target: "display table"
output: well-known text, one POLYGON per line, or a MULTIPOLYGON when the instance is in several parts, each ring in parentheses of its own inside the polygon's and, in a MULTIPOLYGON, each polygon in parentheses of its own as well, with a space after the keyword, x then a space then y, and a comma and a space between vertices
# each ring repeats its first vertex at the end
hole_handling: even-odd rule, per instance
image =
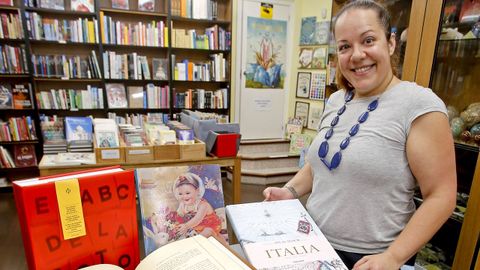
POLYGON ((90 164, 86 165, 54 165, 56 166, 39 165, 40 176, 44 176, 88 169, 118 165, 125 169, 129 169, 153 167, 172 166, 186 166, 193 165, 216 164, 222 167, 232 167, 232 188, 233 192, 232 197, 233 203, 236 204, 241 202, 241 159, 238 157, 224 157, 220 158, 214 157, 203 157, 196 159, 187 159, 163 160, 159 161, 153 160, 150 162, 145 162, 115 163, 90 164))

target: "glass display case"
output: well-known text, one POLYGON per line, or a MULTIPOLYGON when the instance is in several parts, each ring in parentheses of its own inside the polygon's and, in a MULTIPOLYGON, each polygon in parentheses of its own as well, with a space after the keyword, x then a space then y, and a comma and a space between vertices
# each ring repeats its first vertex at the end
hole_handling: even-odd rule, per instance
POLYGON ((478 238, 478 223, 476 228, 467 222, 467 213, 471 214, 478 211, 478 206, 473 206, 469 201, 475 193, 478 198, 478 190, 474 189, 473 183, 478 176, 477 163, 480 141, 480 92, 477 88, 480 84, 480 0, 444 0, 441 6, 441 10, 436 27, 438 27, 438 34, 434 53, 429 86, 447 105, 448 115, 455 144, 457 171, 457 206, 450 218, 433 238, 424 250, 419 253, 418 262, 434 265, 439 269, 469 269, 474 269, 466 266, 470 258, 465 254, 470 252, 467 247, 478 238), (459 267, 460 260, 464 265, 459 267), (467 241, 473 242, 466 245, 467 241))

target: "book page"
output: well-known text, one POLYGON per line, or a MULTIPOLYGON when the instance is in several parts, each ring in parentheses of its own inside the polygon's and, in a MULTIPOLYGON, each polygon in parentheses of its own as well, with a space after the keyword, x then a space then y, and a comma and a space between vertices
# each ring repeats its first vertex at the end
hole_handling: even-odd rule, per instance
POLYGON ((228 255, 226 255, 227 250, 222 251, 219 249, 203 236, 197 234, 197 236, 173 242, 156 250, 149 255, 137 266, 136 270, 211 270, 224 270, 249 269, 232 260, 228 255))

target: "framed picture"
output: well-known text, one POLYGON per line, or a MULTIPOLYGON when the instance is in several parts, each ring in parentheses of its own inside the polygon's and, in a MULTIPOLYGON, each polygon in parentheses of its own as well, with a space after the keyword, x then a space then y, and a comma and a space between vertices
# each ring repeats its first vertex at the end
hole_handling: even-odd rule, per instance
POLYGON ((308 116, 309 112, 309 106, 310 104, 306 102, 301 102, 297 101, 295 105, 295 112, 294 117, 297 118, 301 119, 303 127, 306 127, 307 125, 308 116))
POLYGON ((311 68, 318 69, 325 69, 326 67, 328 54, 327 53, 327 47, 319 47, 314 49, 311 62, 311 68))
POLYGON ((314 48, 302 48, 300 49, 299 58, 299 64, 298 68, 304 69, 309 68, 311 68, 312 64, 312 60, 314 48))
POLYGON ((297 77, 296 97, 303 98, 307 98, 309 97, 310 83, 311 77, 311 73, 309 72, 298 72, 297 77))
POLYGON ((320 72, 322 73, 312 73, 311 84, 310 94, 309 95, 310 99, 315 100, 322 100, 325 98, 326 78, 327 74, 324 72, 320 72))
POLYGON ((324 102, 323 101, 319 102, 312 103, 311 109, 310 107, 308 115, 308 121, 307 128, 310 129, 314 130, 318 130, 320 123, 321 118, 323 114, 324 106, 324 102))

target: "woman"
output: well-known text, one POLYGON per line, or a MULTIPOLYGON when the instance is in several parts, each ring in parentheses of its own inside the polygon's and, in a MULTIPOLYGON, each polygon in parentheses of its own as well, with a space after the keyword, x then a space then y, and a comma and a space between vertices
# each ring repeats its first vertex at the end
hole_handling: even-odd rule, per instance
POLYGON ((390 33, 389 14, 385 8, 371 0, 358 0, 343 7, 333 22, 334 36, 337 44, 338 62, 338 82, 343 89, 331 95, 327 103, 318 134, 308 151, 306 165, 282 188, 270 187, 264 190, 266 200, 290 199, 312 192, 307 202, 307 209, 348 267, 356 270, 373 269, 399 269, 403 264, 413 266, 415 254, 434 234, 448 218, 455 207, 456 193, 456 174, 453 142, 444 103, 430 90, 409 82, 402 81, 394 75, 391 61, 395 48, 395 35, 390 33), (420 186, 424 202, 415 212, 413 197, 416 185, 420 186))

